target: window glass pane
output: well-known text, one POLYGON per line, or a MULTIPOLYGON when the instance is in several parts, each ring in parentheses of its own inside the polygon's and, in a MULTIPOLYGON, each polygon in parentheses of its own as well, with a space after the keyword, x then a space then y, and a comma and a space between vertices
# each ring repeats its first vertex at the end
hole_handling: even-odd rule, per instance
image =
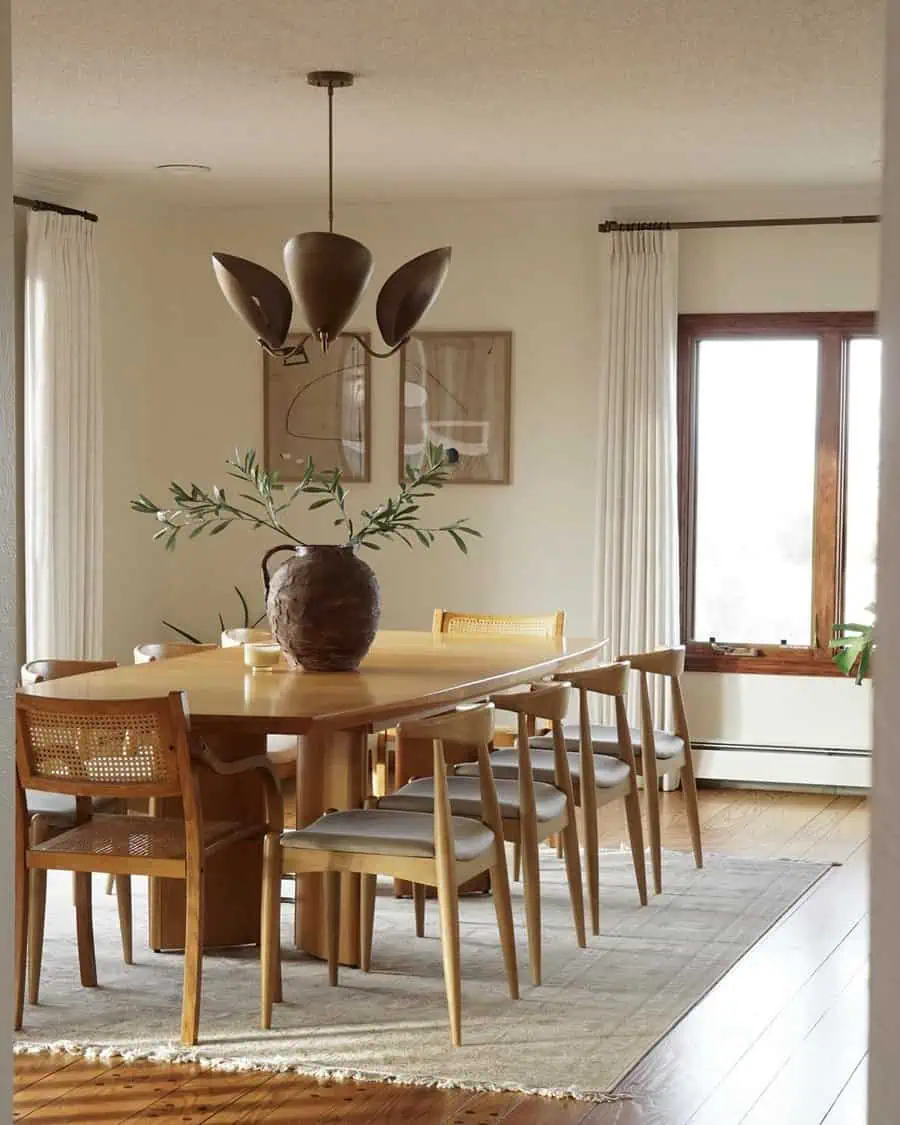
POLYGON ((844 620, 852 622, 869 622, 872 616, 867 609, 875 600, 875 562, 877 530, 878 478, 881 378, 881 340, 856 337, 849 342, 848 367, 846 445, 846 491, 844 620))
POLYGON ((727 642, 811 644, 812 563, 819 345, 816 339, 718 339, 699 342, 697 361, 697 462, 694 639, 727 642))

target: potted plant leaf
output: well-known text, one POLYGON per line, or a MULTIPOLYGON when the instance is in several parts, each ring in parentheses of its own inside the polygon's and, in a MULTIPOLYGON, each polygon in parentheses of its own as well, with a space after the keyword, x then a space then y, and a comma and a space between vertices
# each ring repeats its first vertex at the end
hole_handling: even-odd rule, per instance
POLYGON ((834 626, 833 637, 829 644, 833 652, 832 660, 845 675, 854 675, 856 684, 860 685, 870 672, 874 646, 874 620, 875 606, 871 605, 866 609, 873 614, 873 622, 869 624, 855 623, 841 623, 834 626))
POLYGON ((270 548, 262 558, 267 610, 274 636, 292 666, 300 666, 309 671, 348 671, 356 669, 374 640, 380 614, 379 588, 374 572, 359 555, 360 549, 379 550, 383 543, 398 540, 411 548, 417 543, 429 549, 439 535, 448 537, 462 553, 467 553, 467 537, 481 536, 465 518, 434 527, 421 524, 421 505, 449 480, 449 463, 443 447, 428 442, 419 467, 409 467, 397 495, 354 517, 347 509, 348 490, 342 485, 340 469, 320 473, 309 458, 299 482, 288 492, 277 471, 266 471, 252 449, 226 460, 227 472, 243 489, 236 498, 217 484, 210 489, 172 482, 169 487, 171 502, 163 507, 142 493, 130 503, 133 511, 153 516, 159 525, 153 537, 172 551, 186 531, 188 539, 220 535, 236 522, 257 530, 265 528, 290 541, 270 548), (284 524, 284 513, 301 497, 313 497, 308 509, 334 508, 333 527, 341 529, 345 541, 338 544, 308 544, 284 524), (268 561, 283 551, 292 556, 270 575, 268 561))

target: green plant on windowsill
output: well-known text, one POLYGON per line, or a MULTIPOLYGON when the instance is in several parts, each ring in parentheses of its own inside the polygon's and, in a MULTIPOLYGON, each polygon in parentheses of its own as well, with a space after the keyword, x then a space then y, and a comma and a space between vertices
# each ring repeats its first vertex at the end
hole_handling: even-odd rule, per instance
POLYGON ((870 674, 874 645, 874 620, 875 606, 871 605, 866 609, 873 614, 873 622, 868 624, 852 623, 839 623, 834 626, 833 638, 830 642, 830 647, 833 651, 832 660, 845 675, 853 675, 858 686, 870 674))
MULTIPOLYGON (((252 620, 247 600, 241 589, 236 584, 233 588, 241 604, 242 618, 240 624, 234 627, 249 628, 256 628, 266 617, 265 611, 252 620)), ((167 620, 162 619, 163 626, 192 643, 199 644, 208 642, 167 620)), ((219 635, 232 625, 227 627, 224 614, 218 612, 219 635)), ((218 637, 212 639, 218 642, 218 637)))

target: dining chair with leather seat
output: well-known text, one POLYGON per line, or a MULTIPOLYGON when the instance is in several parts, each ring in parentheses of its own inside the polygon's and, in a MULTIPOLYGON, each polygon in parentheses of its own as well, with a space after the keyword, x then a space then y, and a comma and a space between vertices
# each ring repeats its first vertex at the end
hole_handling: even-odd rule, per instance
MULTIPOLYGON (((685 647, 676 647, 620 656, 619 661, 628 663, 639 676, 640 704, 640 728, 629 728, 629 735, 635 749, 637 771, 643 774, 648 816, 648 831, 655 891, 658 895, 662 889, 662 856, 659 799, 659 778, 674 777, 681 782, 694 859, 698 869, 704 866, 694 763, 681 681, 685 663, 685 647), (648 679, 650 675, 658 675, 668 681, 673 717, 673 731, 665 731, 654 724, 648 679)), ((619 726, 593 724, 589 726, 592 750, 597 755, 614 753, 622 738, 619 726)), ((568 745, 575 750, 581 745, 581 726, 571 726, 565 730, 568 745)))
MULTIPOLYGON (((29 838, 36 845, 76 824, 76 800, 70 795, 28 790, 26 796, 29 838)), ((47 877, 45 871, 33 870, 29 875, 29 931, 28 1002, 37 1005, 43 952, 46 910, 47 877)), ((117 667, 116 662, 81 659, 44 659, 30 661, 20 668, 19 683, 24 686, 117 667)), ((129 875, 122 875, 115 878, 113 886, 116 892, 124 964, 133 965, 132 894, 129 875)), ((79 938, 83 930, 83 916, 85 899, 83 881, 77 875, 74 880, 74 900, 79 938)), ((122 804, 113 798, 95 801, 95 812, 122 812, 122 804)), ((88 987, 91 976, 89 959, 82 957, 79 945, 82 984, 88 987)))
MULTIPOLYGON (((542 682, 531 685, 531 691, 496 694, 490 698, 497 709, 513 712, 517 717, 518 734, 516 747, 496 750, 489 755, 489 763, 496 782, 510 781, 513 788, 500 790, 509 794, 509 808, 515 807, 518 816, 505 818, 503 824, 505 838, 517 846, 522 858, 526 922, 532 982, 541 984, 541 917, 539 843, 554 837, 561 838, 577 944, 583 949, 586 944, 582 878, 575 815, 575 799, 569 763, 562 736, 562 722, 568 710, 570 690, 566 682, 542 682), (534 774, 527 722, 535 717, 550 721, 554 736, 553 770, 539 779, 534 774)), ((455 771, 459 779, 471 779, 477 767, 463 763, 455 771)))
MULTIPOLYGON (((558 675, 554 678, 567 680, 578 693, 580 719, 577 745, 569 727, 563 727, 576 804, 582 809, 582 830, 593 933, 599 935, 600 923, 598 814, 601 807, 622 799, 624 805, 637 887, 641 904, 647 905, 647 884, 643 836, 632 735, 628 724, 626 703, 630 666, 626 661, 558 675), (617 725, 609 729, 615 736, 592 742, 589 703, 591 692, 613 699, 617 725), (593 784, 583 784, 583 778, 592 778, 593 784)), ((542 780, 553 768, 553 740, 542 735, 531 738, 533 769, 538 780, 542 780)))
MULTIPOLYGON (((566 615, 564 609, 542 614, 504 615, 434 609, 431 629, 434 635, 452 635, 530 637, 546 639, 561 639, 564 635, 566 615)), ((409 751, 410 739, 405 747, 398 743, 395 729, 378 732, 374 738, 371 753, 371 768, 373 779, 373 792, 379 796, 389 793, 412 778, 427 772, 427 755, 415 750, 409 751)), ((515 727, 495 726, 494 745, 513 745, 515 740, 515 727)), ((532 734, 536 733, 535 721, 529 718, 529 729, 532 734)))
POLYGON ((205 866, 208 857, 247 839, 263 840, 263 883, 261 925, 261 1019, 268 1018, 278 982, 278 839, 282 826, 281 801, 275 776, 265 756, 221 763, 202 742, 191 735, 186 700, 178 691, 159 698, 103 700, 59 699, 19 692, 16 698, 16 973, 15 1027, 22 1027, 27 946, 28 871, 76 871, 85 888, 85 903, 80 918, 81 951, 96 982, 90 891, 90 873, 145 876, 184 880, 186 889, 184 981, 181 1023, 181 1043, 195 1045, 198 1033, 204 924, 205 866), (197 775, 201 768, 226 776, 252 772, 262 780, 265 797, 265 820, 258 824, 206 821, 201 810, 197 775), (77 804, 76 825, 36 844, 28 840, 25 789, 74 797, 77 804), (123 801, 175 797, 181 800, 183 818, 122 814, 96 815, 91 800, 112 797, 123 801))
POLYGON ((304 829, 286 833, 282 838, 282 871, 298 875, 324 873, 329 979, 333 986, 338 984, 338 949, 340 926, 340 882, 342 874, 361 876, 360 966, 366 972, 371 966, 377 874, 411 881, 416 887, 436 886, 440 912, 444 975, 452 1045, 461 1045, 461 1002, 458 887, 483 871, 489 871, 503 959, 511 998, 518 999, 518 979, 509 884, 504 851, 502 814, 488 760, 488 748, 493 726, 493 707, 483 705, 430 718, 417 725, 417 731, 432 742, 433 789, 429 812, 379 807, 329 812, 304 829), (444 742, 463 742, 479 747, 479 816, 457 816, 452 810, 444 751, 444 742))

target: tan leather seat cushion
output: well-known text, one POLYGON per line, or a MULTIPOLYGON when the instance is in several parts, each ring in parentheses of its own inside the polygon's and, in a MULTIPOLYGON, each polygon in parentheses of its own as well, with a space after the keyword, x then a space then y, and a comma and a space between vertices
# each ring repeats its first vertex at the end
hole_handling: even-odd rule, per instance
MULTIPOLYGON (((411 782, 379 801, 379 808, 398 809, 420 812, 429 812, 433 809, 434 791, 433 778, 422 778, 411 782)), ((455 775, 448 778, 448 790, 453 816, 481 818, 482 813, 480 779, 476 776, 455 775)), ((551 784, 536 783, 535 788, 535 800, 538 821, 549 821, 559 816, 565 809, 565 795, 551 784)), ((517 819, 520 813, 518 781, 497 779, 495 783, 501 814, 506 819, 517 819)))
MULTIPOLYGON (((616 726, 591 725, 591 738, 594 754, 614 753, 618 745, 618 735, 616 726)), ((683 739, 669 732, 654 730, 654 736, 657 758, 663 760, 674 757, 683 751, 684 747, 683 739)), ((580 730, 577 724, 563 726, 567 750, 576 751, 580 748, 580 730)), ((535 736, 529 740, 530 746, 540 749, 553 749, 552 736, 535 736)), ((636 751, 641 748, 641 731, 636 728, 631 728, 631 738, 636 751)))
MULTIPOLYGON (((285 833, 280 839, 284 849, 298 848, 427 858, 434 858, 434 817, 427 813, 374 809, 342 811, 326 814, 304 829, 285 833)), ((494 834, 479 821, 454 816, 451 820, 457 861, 475 859, 494 845, 494 834)))
MULTIPOLYGON (((596 753, 593 757, 594 762, 595 784, 596 788, 613 788, 628 780, 630 773, 628 765, 620 759, 596 753)), ((496 777, 502 779, 518 778, 518 751, 513 748, 496 750, 490 756, 492 771, 496 777)), ((551 784, 555 776, 553 751, 532 749, 531 756, 533 771, 536 781, 551 784)), ((569 752, 567 756, 571 775, 577 789, 581 774, 580 755, 569 752)), ((460 773, 470 774, 473 767, 467 765, 459 767, 460 773)))

